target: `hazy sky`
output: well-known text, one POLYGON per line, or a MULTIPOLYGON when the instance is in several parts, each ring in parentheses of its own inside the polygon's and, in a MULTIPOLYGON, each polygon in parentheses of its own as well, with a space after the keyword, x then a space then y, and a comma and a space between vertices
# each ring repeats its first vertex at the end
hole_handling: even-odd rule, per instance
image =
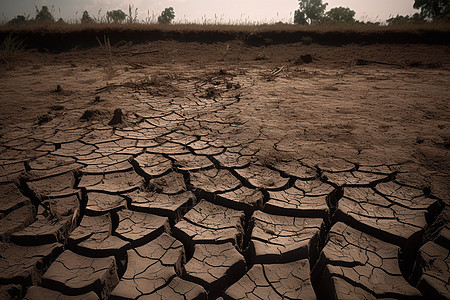
MULTIPOLYGON (((294 10, 298 8, 298 1, 294 0, 0 0, 0 12, 2 20, 8 20, 17 15, 25 14, 34 17, 35 13, 35 4, 39 7, 43 5, 54 6, 53 15, 57 18, 61 17, 66 20, 81 18, 82 11, 86 10, 96 17, 100 8, 103 15, 107 10, 120 9, 127 13, 129 3, 138 8, 138 19, 144 19, 149 16, 158 15, 166 7, 173 7, 176 15, 176 21, 195 21, 200 22, 206 19, 212 21, 216 20, 225 23, 237 20, 243 22, 249 21, 258 22, 292 21, 294 10)), ((356 13, 356 18, 360 20, 383 21, 391 16, 411 14, 417 12, 412 7, 415 0, 323 0, 328 3, 327 10, 334 7, 342 6, 352 8, 356 13)))

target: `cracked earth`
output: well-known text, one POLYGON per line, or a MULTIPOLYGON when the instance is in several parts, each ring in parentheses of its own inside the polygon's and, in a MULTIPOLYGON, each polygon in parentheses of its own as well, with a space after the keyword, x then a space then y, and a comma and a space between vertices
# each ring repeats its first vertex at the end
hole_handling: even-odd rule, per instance
POLYGON ((254 61, 259 49, 232 42, 229 56, 221 61, 218 52, 225 44, 204 45, 167 42, 113 48, 112 59, 103 49, 77 50, 56 54, 28 51, 15 69, 1 72, 0 183, 0 299, 244 299, 449 299, 449 158, 449 77, 448 46, 435 46, 434 51, 442 54, 440 68, 416 68, 381 65, 352 65, 353 58, 396 60, 423 58, 425 63, 436 58, 419 45, 408 47, 390 45, 329 47, 294 44, 267 47, 268 60, 254 61), (313 54, 313 64, 292 64, 294 57, 307 53, 313 54), (157 49, 154 55, 123 56, 147 49, 157 49))

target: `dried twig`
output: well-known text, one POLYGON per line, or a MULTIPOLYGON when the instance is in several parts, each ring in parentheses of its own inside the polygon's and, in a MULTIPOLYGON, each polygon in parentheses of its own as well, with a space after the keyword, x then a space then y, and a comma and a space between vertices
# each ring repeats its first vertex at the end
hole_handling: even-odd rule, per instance
POLYGON ((154 50, 144 51, 133 52, 125 53, 121 54, 121 56, 132 56, 144 54, 147 54, 156 53, 160 51, 157 49, 154 50))
POLYGON ((283 66, 279 68, 273 71, 272 71, 271 75, 274 76, 278 75, 282 70, 283 72, 284 66, 283 66))
POLYGON ((146 68, 142 65, 137 63, 133 63, 125 60, 125 62, 133 68, 136 69, 143 69, 146 68))
POLYGON ((109 84, 111 85, 107 85, 103 87, 99 88, 95 90, 94 94, 97 94, 102 92, 106 90, 112 89, 113 88, 122 87, 125 85, 121 84, 109 84))
POLYGON ((356 65, 361 65, 378 64, 382 65, 397 66, 401 66, 400 64, 390 63, 383 62, 370 60, 358 59, 356 61, 356 65))

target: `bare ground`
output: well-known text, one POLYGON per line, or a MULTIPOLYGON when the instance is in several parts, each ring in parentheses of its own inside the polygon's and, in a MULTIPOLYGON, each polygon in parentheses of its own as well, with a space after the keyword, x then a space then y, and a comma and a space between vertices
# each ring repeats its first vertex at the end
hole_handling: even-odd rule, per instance
MULTIPOLYGON (((0 75, 1 177, 4 199, 13 181, 28 198, 35 209, 32 220, 46 220, 46 200, 78 194, 80 202, 71 212, 73 226, 66 225, 66 233, 56 240, 65 251, 42 277, 30 283, 23 274, 16 280, 2 277, 0 285, 19 284, 22 297, 30 285, 41 285, 65 294, 81 295, 94 290, 94 297, 137 297, 129 291, 132 284, 143 294, 203 296, 233 298, 268 295, 291 297, 382 297, 425 297, 437 294, 449 298, 448 271, 435 266, 430 276, 428 257, 439 256, 448 264, 448 254, 449 154, 450 59, 448 46, 391 44, 326 46, 297 43, 253 47, 240 41, 207 44, 195 42, 157 41, 145 44, 120 43, 110 48, 74 49, 61 53, 23 51, 8 65, 3 65, 0 75), (156 260, 141 253, 165 243, 172 238, 171 258, 180 256, 177 243, 182 242, 188 259, 180 264, 173 258, 175 274, 164 284, 146 292, 128 280, 137 274, 140 259, 156 260), (105 260, 99 261, 99 269, 108 269, 118 277, 104 275, 105 286, 76 288, 67 281, 79 271, 58 277, 58 264, 76 260, 75 256, 115 258, 115 266, 105 260), (129 210, 167 216, 169 224, 138 230, 139 242, 120 233, 121 213, 129 210), (75 226, 93 226, 92 232, 98 232, 98 215, 110 215, 112 235, 128 245, 112 242, 113 250, 104 245, 82 245, 75 226), (185 202, 182 209, 169 214, 160 207, 143 209, 138 199, 154 199, 154 194, 136 197, 136 189, 163 195, 193 192, 195 200, 185 202), (379 258, 389 267, 378 267, 372 255, 358 261, 355 252, 371 249, 388 249, 379 258), (284 279, 282 263, 287 268, 307 270, 287 279, 289 283, 277 288, 275 275, 284 279), (72 184, 63 179, 64 190, 55 183, 39 183, 49 177, 58 182, 61 175, 75 170, 72 184), (125 197, 121 203, 118 199, 94 200, 96 193, 125 197), (116 109, 121 109, 123 116, 118 124, 109 124, 116 109), (214 225, 224 223, 237 230, 233 233, 224 233, 214 225), (261 200, 248 200, 250 191, 261 192, 261 200), (287 288, 303 277, 301 291, 287 288), (120 174, 128 172, 125 179, 134 181, 122 188, 120 174), (263 274, 267 282, 256 288, 252 286, 263 274), (217 253, 227 253, 225 261, 216 262, 217 253), (316 231, 301 231, 309 226, 301 222, 315 224, 316 231), (217 232, 218 238, 210 239, 206 229, 217 232), (367 280, 356 277, 354 272, 367 274, 367 280), (346 247, 340 236, 349 235, 346 247), (268 284, 273 290, 257 290, 268 284), (127 252, 128 264, 120 262, 127 252), (213 219, 218 210, 223 219, 213 219), (115 164, 130 162, 130 167, 115 164), (209 258, 214 262, 200 265, 209 258)), ((20 233, 31 220, 1 232, 4 247, 31 245, 20 233)), ((48 292, 35 288, 28 291, 29 299, 48 292)), ((0 222, 4 222, 14 209, 2 208, 0 222)), ((11 272, 12 259, 7 258, 0 267, 11 272)), ((141 220, 146 216, 132 216, 122 218, 141 220)))

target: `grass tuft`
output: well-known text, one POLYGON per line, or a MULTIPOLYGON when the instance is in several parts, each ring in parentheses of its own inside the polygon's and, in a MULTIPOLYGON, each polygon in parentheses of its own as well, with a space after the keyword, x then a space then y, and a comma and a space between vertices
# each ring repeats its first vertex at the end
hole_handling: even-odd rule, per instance
POLYGON ((13 37, 12 33, 8 34, 0 46, 0 54, 1 60, 9 66, 12 67, 11 62, 13 58, 23 47, 23 42, 16 37, 13 37))

